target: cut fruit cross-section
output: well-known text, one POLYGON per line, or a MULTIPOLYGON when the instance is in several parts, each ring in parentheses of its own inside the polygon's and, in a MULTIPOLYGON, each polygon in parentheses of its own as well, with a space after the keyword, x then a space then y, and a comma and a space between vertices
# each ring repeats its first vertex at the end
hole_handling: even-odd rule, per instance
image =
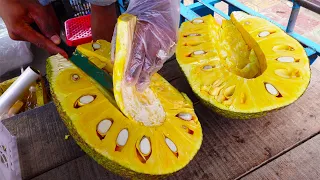
POLYGON ((194 111, 192 103, 185 94, 179 92, 158 74, 152 76, 149 88, 144 93, 139 93, 133 88, 123 83, 123 75, 126 68, 127 57, 130 52, 131 37, 133 32, 130 25, 137 19, 133 16, 126 14, 119 16, 117 31, 118 36, 116 52, 115 67, 110 63, 110 53, 104 51, 110 44, 99 39, 99 46, 89 43, 80 46, 76 49, 89 59, 93 57, 104 63, 103 69, 114 75, 114 94, 119 104, 117 108, 112 95, 107 96, 97 84, 82 71, 60 55, 56 55, 49 58, 47 64, 47 70, 52 94, 59 113, 74 138, 84 151, 104 167, 122 176, 138 179, 166 175, 173 173, 181 169, 189 163, 198 151, 202 142, 202 131, 200 123, 194 111), (109 70, 113 68, 113 73, 109 70))
POLYGON ((237 119, 247 119, 259 117, 270 111, 284 107, 293 103, 304 93, 308 86, 311 74, 308 58, 302 45, 283 31, 278 27, 270 22, 261 18, 249 15, 243 12, 236 11, 231 14, 231 20, 224 20, 220 26, 211 15, 208 15, 182 24, 179 33, 179 38, 176 55, 178 63, 186 76, 193 90, 204 103, 211 107, 216 112, 226 117, 237 119), (196 33, 197 36, 188 36, 196 33))

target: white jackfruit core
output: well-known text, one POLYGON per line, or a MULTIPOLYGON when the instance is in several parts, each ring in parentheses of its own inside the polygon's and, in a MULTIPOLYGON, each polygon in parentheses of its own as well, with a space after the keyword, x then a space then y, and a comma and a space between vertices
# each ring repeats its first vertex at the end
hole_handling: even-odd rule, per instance
POLYGON ((150 88, 148 88, 141 93, 137 91, 136 90, 134 86, 129 86, 125 85, 125 82, 122 82, 122 94, 124 106, 126 111, 131 117, 134 120, 142 123, 146 126, 155 126, 160 125, 164 122, 165 118, 165 112, 159 100, 150 88))

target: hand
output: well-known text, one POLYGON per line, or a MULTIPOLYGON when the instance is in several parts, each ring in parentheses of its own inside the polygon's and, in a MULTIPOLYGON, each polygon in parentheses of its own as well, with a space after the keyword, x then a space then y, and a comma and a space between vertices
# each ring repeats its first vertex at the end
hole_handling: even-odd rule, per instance
MULTIPOLYGON (((131 55, 128 63, 128 67, 125 73, 126 82, 130 85, 135 85, 138 91, 142 91, 147 88, 150 82, 150 77, 159 70, 163 66, 164 62, 170 58, 174 54, 177 40, 177 34, 180 17, 179 11, 180 1, 178 0, 163 0, 159 1, 151 0, 131 0, 128 9, 126 13, 137 16, 138 20, 136 25, 132 47, 133 47, 131 55)), ((113 43, 114 43, 116 34, 114 34, 113 43)), ((114 48, 112 54, 114 56, 114 48)))
POLYGON ((11 39, 15 40, 28 41, 34 44, 39 47, 47 50, 51 54, 60 54, 67 58, 68 56, 65 51, 64 51, 56 45, 60 44, 61 40, 59 36, 59 24, 57 18, 51 5, 45 6, 40 5, 37 0, 0 0, 0 15, 5 23, 8 30, 9 35, 11 39), (41 31, 41 34, 35 31, 29 24, 36 23, 41 31))

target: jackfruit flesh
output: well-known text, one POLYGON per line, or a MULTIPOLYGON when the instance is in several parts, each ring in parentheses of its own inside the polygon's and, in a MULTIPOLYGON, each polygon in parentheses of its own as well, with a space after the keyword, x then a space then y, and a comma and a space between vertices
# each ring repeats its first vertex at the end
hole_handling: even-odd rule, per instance
POLYGON ((190 21, 183 23, 179 31, 179 38, 176 55, 178 62, 186 76, 194 92, 207 104, 220 114, 230 118, 245 119, 254 118, 263 115, 267 112, 289 105, 298 99, 308 87, 311 75, 309 61, 302 45, 284 32, 279 27, 264 19, 249 15, 243 12, 233 12, 231 15, 231 20, 224 20, 220 26, 211 15, 209 15, 190 21))
MULTIPOLYGON (((120 90, 117 83, 122 82, 124 70, 119 64, 126 63, 126 57, 131 50, 127 48, 130 41, 130 33, 126 33, 127 27, 135 16, 121 15, 118 21, 118 35, 122 38, 117 40, 117 50, 114 68, 110 62, 109 53, 96 54, 97 50, 92 49, 93 43, 78 46, 78 50, 88 57, 96 57, 99 61, 106 62, 104 69, 113 69, 114 76, 118 77, 114 83, 114 96, 120 100, 119 107, 112 103, 113 99, 105 95, 94 81, 78 68, 60 55, 50 57, 47 64, 47 68, 50 85, 54 101, 60 114, 76 141, 84 151, 104 167, 120 175, 131 178, 144 178, 170 174, 186 166, 200 148, 202 141, 202 131, 200 123, 194 111, 192 103, 186 95, 179 92, 158 74, 152 75, 150 87, 143 93, 139 93, 122 84, 120 90), (126 97, 122 92, 129 93, 126 97)), ((111 44, 104 41, 98 41, 102 50, 111 44)))
POLYGON ((95 64, 98 68, 103 69, 104 69, 108 72, 113 72, 113 66, 110 60, 111 54, 110 55, 111 49, 111 45, 109 42, 102 40, 98 40, 92 43, 89 43, 78 46, 77 49, 84 54, 86 54, 91 62, 95 64))

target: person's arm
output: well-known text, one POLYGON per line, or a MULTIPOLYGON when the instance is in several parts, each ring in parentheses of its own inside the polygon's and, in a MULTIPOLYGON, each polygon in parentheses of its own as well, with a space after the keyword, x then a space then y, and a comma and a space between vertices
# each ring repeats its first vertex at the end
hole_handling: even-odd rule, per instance
POLYGON ((55 54, 59 53, 67 58, 67 53, 57 46, 61 41, 59 34, 59 24, 57 18, 51 5, 43 6, 36 0, 0 0, 0 16, 6 24, 10 38, 14 40, 28 41, 34 44, 39 47, 47 50, 51 54, 55 54), (36 23, 40 30, 42 34, 35 31, 29 24, 36 23))
POLYGON ((91 2, 91 24, 93 40, 95 41, 99 39, 107 40, 107 41, 111 42, 114 28, 117 21, 116 6, 116 4, 111 2, 113 2, 116 0, 95 1, 97 0, 88 0, 86 1, 91 2))

